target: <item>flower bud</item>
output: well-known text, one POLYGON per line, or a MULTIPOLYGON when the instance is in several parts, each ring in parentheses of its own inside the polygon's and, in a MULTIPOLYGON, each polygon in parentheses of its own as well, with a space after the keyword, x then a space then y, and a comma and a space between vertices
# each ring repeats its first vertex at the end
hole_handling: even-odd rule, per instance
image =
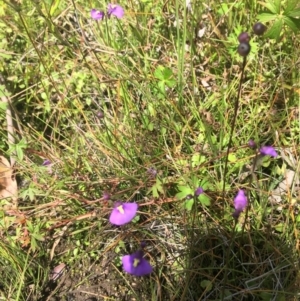
POLYGON ((237 50, 240 55, 244 57, 248 55, 250 52, 251 48, 249 43, 243 42, 239 44, 238 49, 239 50, 237 50))

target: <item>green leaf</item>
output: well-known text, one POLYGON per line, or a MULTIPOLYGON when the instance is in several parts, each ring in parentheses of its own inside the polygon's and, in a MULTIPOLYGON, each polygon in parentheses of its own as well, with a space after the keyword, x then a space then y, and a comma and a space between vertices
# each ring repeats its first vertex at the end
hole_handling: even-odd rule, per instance
POLYGON ((228 155, 228 161, 231 162, 236 162, 237 160, 237 159, 236 155, 231 153, 231 154, 228 155))
POLYGON ((164 94, 165 94, 165 81, 159 81, 158 83, 158 87, 161 93, 164 94))
POLYGON ((210 291, 212 288, 212 282, 208 280, 202 280, 200 284, 202 288, 206 289, 206 291, 210 291))
POLYGON ((162 66, 158 66, 154 72, 154 77, 160 80, 161 81, 157 84, 163 89, 164 92, 164 86, 167 85, 168 87, 172 87, 176 85, 176 81, 173 77, 173 73, 171 69, 170 68, 166 68, 162 66))
POLYGON ((1 100, 0 105, 0 111, 6 111, 8 103, 6 102, 2 102, 1 100))
POLYGON ((177 81, 174 79, 169 79, 166 81, 166 85, 170 88, 174 87, 176 85, 177 81))
POLYGON ((189 195, 193 195, 194 193, 194 192, 190 187, 186 186, 178 186, 178 188, 180 192, 176 194, 176 198, 180 200, 185 198, 185 197, 189 195))
POLYGON ((210 203, 210 198, 206 195, 205 194, 201 194, 198 198, 198 199, 202 205, 209 206, 210 206, 211 202, 210 203))
POLYGON ((201 181, 199 185, 201 187, 205 190, 208 189, 208 188, 210 185, 208 181, 208 180, 205 179, 201 181))
POLYGON ((295 18, 300 17, 300 8, 299 8, 292 10, 293 11, 286 12, 283 14, 289 17, 291 17, 295 18))
POLYGON ((277 19, 279 20, 275 21, 273 25, 265 35, 265 37, 267 37, 275 39, 278 41, 280 37, 280 35, 283 25, 283 20, 281 19, 277 19))
POLYGON ((149 122, 147 127, 149 131, 153 131, 154 127, 154 125, 151 121, 150 124, 149 122))
POLYGON ((34 237, 32 235, 31 238, 31 248, 34 253, 37 247, 37 243, 34 237))
POLYGON ((300 0, 288 0, 286 6, 286 7, 283 14, 289 16, 289 13, 295 11, 296 6, 299 1, 300 0))
POLYGON ((172 77, 172 70, 169 68, 164 68, 162 71, 163 75, 163 79, 167 80, 168 79, 172 77))
POLYGON ((284 230, 286 226, 284 223, 280 223, 275 226, 275 230, 279 232, 284 232, 284 230))
POLYGON ((297 27, 299 31, 300 29, 300 19, 297 19, 293 18, 293 22, 297 27))
POLYGON ((22 147, 21 147, 18 145, 16 145, 15 150, 18 158, 21 162, 23 159, 24 155, 22 147))
POLYGON ((155 69, 154 73, 154 77, 157 79, 164 80, 164 77, 163 72, 164 68, 163 66, 159 66, 155 69))
POLYGON ((298 31, 298 27, 297 26, 293 21, 292 19, 286 16, 283 16, 284 23, 294 32, 296 33, 298 31))
POLYGON ((192 208, 194 203, 194 199, 193 198, 188 200, 185 202, 185 209, 189 211, 191 211, 192 208))
POLYGON ((281 6, 282 0, 274 0, 274 5, 276 10, 278 14, 280 14, 281 8, 281 6))
POLYGON ((36 240, 41 241, 45 241, 45 239, 43 235, 38 233, 32 233, 32 235, 36 240))
POLYGON ((192 187, 194 188, 199 186, 199 180, 197 176, 193 175, 192 174, 191 179, 192 187))
POLYGON ((225 3, 221 3, 221 5, 217 12, 218 12, 218 14, 222 16, 226 14, 227 14, 227 13, 229 10, 229 8, 227 4, 225 3))
POLYGON ((271 1, 267 1, 267 3, 259 1, 258 2, 259 4, 265 7, 274 14, 279 14, 280 12, 281 11, 277 11, 276 5, 271 1))
POLYGON ((151 189, 153 197, 157 198, 158 197, 159 197, 160 192, 162 195, 164 191, 163 190, 162 182, 157 178, 156 181, 155 185, 153 185, 151 189))
POLYGON ((187 194, 189 194, 193 193, 193 190, 188 186, 179 185, 178 187, 179 191, 184 192, 187 194))
POLYGON ((269 166, 271 162, 271 157, 269 156, 264 156, 262 160, 261 165, 264 167, 269 167, 269 166))
POLYGON ((201 155, 198 153, 197 153, 193 155, 192 158, 192 166, 193 168, 200 165, 206 161, 206 157, 202 155, 201 155))
POLYGON ((152 115, 152 117, 155 116, 156 116, 156 111, 153 105, 154 104, 149 103, 148 105, 148 109, 151 117, 152 115))
POLYGON ((51 5, 50 12, 49 11, 51 17, 52 16, 53 16, 57 9, 60 3, 60 0, 54 0, 51 5))
POLYGON ((261 13, 263 14, 259 14, 257 17, 260 22, 267 22, 276 20, 278 17, 276 15, 268 13, 261 13))

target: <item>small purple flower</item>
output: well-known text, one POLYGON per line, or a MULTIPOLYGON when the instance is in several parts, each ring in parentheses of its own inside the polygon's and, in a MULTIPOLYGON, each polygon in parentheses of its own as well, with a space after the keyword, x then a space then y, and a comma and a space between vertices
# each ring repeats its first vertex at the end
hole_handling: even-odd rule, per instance
POLYGON ((112 211, 109 220, 112 224, 120 226, 130 222, 135 216, 137 212, 138 204, 136 203, 128 203, 116 202, 115 207, 112 211))
POLYGON ((99 11, 95 9, 92 9, 91 12, 91 17, 95 20, 102 20, 104 18, 105 14, 103 11, 99 11))
POLYGON ((150 264, 143 256, 144 255, 142 250, 140 250, 132 254, 123 256, 122 258, 122 262, 124 271, 135 276, 144 276, 150 274, 153 270, 152 266, 150 264))
POLYGON ((114 4, 109 4, 108 6, 107 13, 109 18, 112 14, 113 15, 120 19, 124 16, 124 10, 120 5, 114 4))
POLYGON ((263 155, 268 155, 272 157, 277 157, 278 155, 275 149, 271 146, 264 146, 260 148, 260 154, 263 155))
POLYGON ((245 209, 248 204, 247 198, 244 191, 243 190, 239 190, 235 198, 234 199, 234 206, 235 210, 233 214, 234 219, 235 218, 238 218, 241 212, 245 209))
POLYGON ((45 159, 42 164, 42 167, 43 165, 46 169, 48 173, 48 174, 52 174, 53 170, 52 172, 52 163, 49 159, 45 159))
POLYGON ((96 114, 96 115, 99 119, 103 119, 104 118, 104 114, 103 111, 98 111, 96 114))
POLYGON ((110 196, 111 197, 109 193, 108 192, 104 192, 102 198, 105 202, 106 201, 110 200, 110 196))
POLYGON ((49 159, 45 159, 43 163, 42 162, 42 166, 47 166, 51 164, 51 161, 49 159))
POLYGON ((204 192, 203 188, 201 187, 199 187, 195 190, 194 195, 197 197, 204 192))
POLYGON ((254 140, 250 139, 248 143, 248 146, 253 149, 255 149, 256 148, 256 144, 254 140))
POLYGON ((157 170, 153 167, 149 167, 147 170, 147 172, 150 176, 151 174, 151 177, 155 178, 157 174, 157 170))
POLYGON ((144 241, 143 240, 140 244, 140 245, 142 249, 146 247, 147 243, 144 241))

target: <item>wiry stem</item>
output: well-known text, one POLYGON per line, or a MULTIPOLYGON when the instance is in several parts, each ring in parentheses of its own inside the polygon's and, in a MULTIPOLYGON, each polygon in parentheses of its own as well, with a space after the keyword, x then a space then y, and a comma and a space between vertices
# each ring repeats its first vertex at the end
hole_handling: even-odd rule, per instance
MULTIPOLYGON (((244 56, 243 61, 242 67, 240 80, 239 82, 238 93, 234 106, 234 113, 232 122, 231 127, 229 140, 226 153, 225 160, 224 171, 223 176, 223 180, 222 197, 224 201, 225 199, 225 195, 226 179, 228 167, 228 160, 229 154, 232 144, 233 133, 234 133, 239 106, 239 102, 241 93, 241 89, 243 81, 245 67, 246 65, 246 56, 244 56)), ((225 209, 225 204, 224 206, 224 211, 225 209)))
MULTIPOLYGON (((231 127, 230 136, 226 153, 225 162, 223 180, 223 188, 222 192, 223 196, 222 195, 224 201, 225 199, 225 190, 226 178, 228 166, 228 158, 232 143, 232 139, 236 123, 237 115, 239 107, 239 102, 241 94, 241 89, 243 81, 245 67, 246 65, 246 56, 244 56, 243 61, 240 80, 238 89, 238 93, 234 106, 234 113, 232 122, 231 127)), ((228 276, 228 271, 229 251, 227 251, 226 255, 225 272, 223 284, 221 294, 221 299, 222 301, 225 295, 225 286, 227 282, 228 276)), ((231 241, 229 246, 229 250, 232 248, 234 240, 235 234, 235 229, 237 222, 236 220, 233 228, 232 233, 231 241)), ((224 212, 225 210, 225 204, 224 206, 224 212)))
MULTIPOLYGON (((6 114, 7 128, 8 144, 10 145, 14 145, 15 143, 14 130, 12 114, 10 103, 7 97, 5 96, 3 96, 1 100, 7 104, 6 109, 6 114)), ((10 157, 10 163, 11 167, 13 167, 15 163, 15 154, 12 154, 10 157)))

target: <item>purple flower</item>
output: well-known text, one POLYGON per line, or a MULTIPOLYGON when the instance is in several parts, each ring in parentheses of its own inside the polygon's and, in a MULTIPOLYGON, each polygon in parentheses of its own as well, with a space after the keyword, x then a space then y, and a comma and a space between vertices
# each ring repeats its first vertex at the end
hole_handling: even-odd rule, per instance
POLYGON ((275 149, 271 146, 264 146, 260 148, 260 154, 263 155, 268 155, 272 157, 277 157, 278 155, 275 149))
POLYGON ((103 119, 104 118, 104 114, 103 111, 98 111, 96 114, 96 115, 99 119, 103 119))
POLYGON ((105 202, 106 201, 110 200, 110 196, 111 197, 109 193, 108 192, 104 192, 102 198, 105 202))
POLYGON ((235 198, 234 199, 234 206, 235 210, 233 214, 233 217, 238 218, 240 214, 246 207, 248 203, 247 198, 244 191, 243 190, 239 190, 235 198))
POLYGON ((104 18, 105 14, 103 11, 99 11, 95 9, 92 9, 91 12, 91 17, 95 20, 102 20, 104 18))
POLYGON ((250 139, 248 143, 248 146, 253 149, 255 149, 256 148, 256 144, 254 140, 250 139))
POLYGON ((42 164, 42 167, 43 165, 46 169, 48 173, 48 174, 52 174, 53 170, 52 172, 52 163, 49 159, 45 159, 42 164))
POLYGON ((49 159, 45 159, 43 163, 42 162, 42 166, 47 166, 51 164, 51 161, 49 159))
POLYGON ((135 216, 137 212, 138 204, 136 203, 128 203, 116 202, 115 207, 112 211, 109 220, 112 224, 120 226, 130 222, 135 216))
POLYGON ((147 243, 144 241, 143 240, 140 244, 140 245, 142 249, 146 247, 147 243))
POLYGON ((204 192, 203 188, 201 187, 199 187, 195 190, 194 195, 197 197, 204 192))
POLYGON ((157 174, 157 170, 153 167, 149 167, 147 170, 147 172, 150 176, 151 174, 151 177, 155 178, 157 174))
POLYGON ((137 276, 143 276, 147 275, 151 273, 153 269, 149 262, 145 259, 143 257, 143 252, 144 251, 140 250, 132 254, 123 256, 122 258, 122 262, 124 271, 130 274, 137 276))
POLYGON ((112 14, 113 15, 120 19, 124 16, 124 10, 120 5, 114 4, 109 4, 108 6, 107 13, 109 18, 112 14))

